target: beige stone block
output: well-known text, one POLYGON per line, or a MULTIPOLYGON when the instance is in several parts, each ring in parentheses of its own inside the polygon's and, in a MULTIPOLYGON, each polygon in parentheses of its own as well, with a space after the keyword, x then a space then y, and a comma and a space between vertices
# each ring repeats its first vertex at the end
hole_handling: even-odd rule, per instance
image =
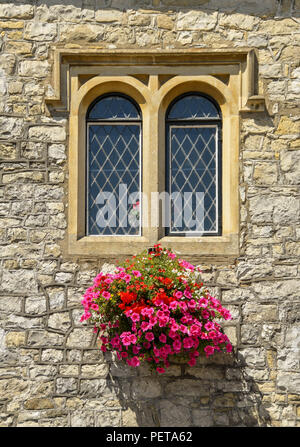
POLYGON ((299 134, 300 132, 300 121, 298 120, 293 120, 287 116, 283 116, 280 120, 277 129, 275 133, 280 135, 284 135, 299 134))
POLYGON ((107 376, 108 375, 109 367, 107 364, 98 364, 96 365, 83 365, 81 369, 81 375, 82 377, 95 378, 102 378, 107 376))
POLYGON ((177 25, 177 30, 191 30, 201 31, 205 30, 206 31, 213 30, 217 23, 218 12, 206 13, 201 11, 197 11, 193 10, 195 11, 190 11, 186 13, 184 12, 179 12, 178 16, 177 25))
POLYGON ((29 382, 21 379, 11 378, 13 379, 6 379, 0 380, 0 398, 7 400, 9 396, 10 397, 14 395, 18 395, 19 398, 22 398, 22 392, 28 389, 29 382))
POLYGON ((239 30, 242 29, 250 31, 260 22, 260 18, 254 16, 243 14, 235 13, 237 14, 231 14, 227 15, 221 12, 219 20, 219 25, 224 27, 235 28, 239 30))
MULTIPOLYGON (((20 29, 24 27, 24 22, 22 21, 0 21, 0 30, 3 29, 20 29)), ((1 4, 0 6, 1 8, 1 4)))
POLYGON ((41 78, 45 77, 48 73, 50 68, 49 63, 47 60, 43 61, 31 60, 21 61, 19 65, 19 72, 20 76, 32 77, 41 78))
POLYGON ((101 25, 81 24, 62 24, 60 28, 60 39, 62 42, 71 41, 84 41, 89 42, 96 41, 104 37, 105 27, 101 25))
POLYGON ((23 30, 15 30, 11 31, 6 31, 6 37, 8 41, 11 40, 22 40, 23 36, 23 30))
POLYGON ((50 41, 54 40, 57 34, 57 25, 52 23, 31 22, 27 24, 26 25, 24 31, 24 39, 32 40, 37 41, 50 41))
POLYGON ((236 402, 236 396, 232 393, 224 393, 223 395, 216 398, 213 402, 213 407, 234 407, 236 402))
POLYGON ((3 174, 2 181, 4 184, 13 183, 35 182, 43 182, 44 180, 44 174, 40 172, 30 171, 32 172, 24 172, 12 174, 3 174))
POLYGON ((14 4, 12 8, 12 6, 11 2, 6 2, 8 3, 1 4, 0 7, 0 16, 1 18, 28 19, 32 18, 34 13, 34 7, 30 5, 22 4, 23 5, 14 4))
POLYGON ((257 184, 264 185, 271 185, 276 183, 277 181, 277 165, 274 163, 260 162, 262 163, 256 163, 254 167, 253 179, 257 184))
POLYGON ((121 22, 123 18, 123 12, 116 10, 108 10, 103 9, 99 10, 96 10, 95 15, 95 19, 97 22, 108 23, 112 23, 114 22, 121 23, 121 22))
POLYGON ((263 32, 270 35, 279 35, 286 34, 290 35, 293 32, 299 32, 299 27, 298 23, 291 18, 283 18, 280 20, 264 20, 260 21, 258 30, 260 31, 258 32, 263 32))
POLYGON ((33 398, 26 401, 25 400, 24 407, 28 410, 38 410, 51 409, 55 407, 54 404, 54 403, 51 399, 45 398, 33 398))
POLYGON ((12 143, 8 143, 2 142, 0 144, 0 155, 1 159, 13 159, 17 158, 17 149, 16 144, 12 143))
POLYGON ((16 60, 14 55, 12 54, 6 53, 2 53, 0 56, 0 65, 3 75, 3 70, 6 75, 12 75, 14 71, 15 67, 15 64, 16 60))
POLYGON ((122 411, 122 426, 129 427, 136 427, 138 426, 137 417, 136 413, 132 410, 131 409, 127 409, 122 411))
POLYGON ((135 14, 131 14, 128 21, 130 26, 149 26, 151 23, 151 16, 148 14, 141 14, 137 13, 135 14))
POLYGON ((56 141, 60 142, 65 140, 66 138, 66 132, 64 128, 63 127, 53 126, 34 126, 29 128, 29 138, 36 139, 43 141, 55 142, 56 141))
POLYGON ((25 332, 9 332, 6 336, 5 340, 6 346, 10 348, 14 347, 18 347, 25 344, 25 339, 26 335, 25 332))
POLYGON ((165 14, 161 14, 157 16, 157 24, 158 28, 164 28, 162 29, 172 30, 174 27, 174 22, 171 17, 165 14))
POLYGON ((61 375, 70 376, 78 376, 79 372, 79 366, 77 365, 61 365, 59 368, 59 372, 61 375))

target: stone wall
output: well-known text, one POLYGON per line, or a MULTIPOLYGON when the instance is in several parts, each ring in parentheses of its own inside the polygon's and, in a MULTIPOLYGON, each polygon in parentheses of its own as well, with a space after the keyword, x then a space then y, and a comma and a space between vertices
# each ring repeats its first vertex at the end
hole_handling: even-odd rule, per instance
POLYGON ((0 0, 0 242, 1 246, 0 281, 0 426, 246 426, 300 426, 300 270, 299 190, 300 176, 300 66, 300 0, 233 1, 228 0, 0 0), (113 260, 89 258, 70 258, 63 254, 62 243, 66 229, 68 162, 68 116, 48 112, 44 99, 51 89, 52 57, 51 46, 58 43, 65 45, 96 45, 102 48, 211 48, 252 47, 258 49, 260 93, 266 98, 266 112, 242 114, 240 168, 241 254, 237 260, 201 261, 203 280, 235 317, 225 329, 235 345, 235 354, 200 360, 194 369, 175 363, 164 377, 152 376, 144 367, 137 371, 120 365, 111 355, 102 354, 95 343, 91 329, 79 322, 81 314, 81 295, 104 264, 113 260))

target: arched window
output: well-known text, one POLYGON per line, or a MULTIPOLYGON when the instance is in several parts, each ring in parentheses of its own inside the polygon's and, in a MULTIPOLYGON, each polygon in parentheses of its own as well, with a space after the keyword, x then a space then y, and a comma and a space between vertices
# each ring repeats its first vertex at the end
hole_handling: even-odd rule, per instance
POLYGON ((141 114, 139 108, 132 99, 122 94, 114 93, 96 99, 90 106, 86 114, 87 138, 87 182, 86 187, 87 191, 86 208, 86 235, 119 236, 129 235, 136 236, 141 235, 140 203, 141 185, 141 114))
POLYGON ((170 105, 166 114, 166 190, 169 194, 168 205, 166 210, 170 223, 167 229, 167 234, 176 236, 221 235, 221 172, 221 127, 222 123, 220 109, 213 99, 203 94, 190 92, 175 99, 170 105))

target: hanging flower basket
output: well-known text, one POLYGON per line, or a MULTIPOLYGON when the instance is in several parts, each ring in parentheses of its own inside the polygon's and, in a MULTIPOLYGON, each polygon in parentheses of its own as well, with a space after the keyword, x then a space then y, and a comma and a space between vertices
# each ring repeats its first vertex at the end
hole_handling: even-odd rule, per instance
POLYGON ((131 367, 137 367, 143 362, 149 362, 152 369, 163 374, 170 365, 170 358, 185 358, 188 365, 194 366, 199 355, 210 356, 219 351, 232 352, 232 346, 219 322, 231 319, 229 311, 223 307, 217 299, 211 296, 201 281, 200 270, 186 261, 178 258, 176 254, 158 244, 151 249, 129 259, 116 268, 116 273, 101 273, 97 275, 92 286, 86 290, 82 302, 85 311, 80 320, 94 323, 94 331, 99 334, 102 343, 101 348, 104 352, 108 350, 116 352, 118 359, 126 361, 131 367))

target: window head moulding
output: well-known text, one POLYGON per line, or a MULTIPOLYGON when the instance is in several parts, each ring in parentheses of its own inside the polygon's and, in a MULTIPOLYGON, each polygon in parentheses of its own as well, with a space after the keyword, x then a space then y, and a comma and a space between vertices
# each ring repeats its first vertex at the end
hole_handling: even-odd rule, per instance
POLYGON ((78 89, 88 80, 97 76, 130 76, 139 80, 151 90, 156 87, 157 90, 168 80, 176 76, 213 76, 222 82, 226 83, 233 92, 238 104, 238 112, 261 112, 265 110, 265 101, 264 96, 258 93, 258 64, 255 49, 250 48, 236 49, 207 49, 163 50, 109 50, 95 47, 73 48, 52 47, 54 64, 52 75, 52 85, 53 95, 46 97, 46 104, 58 111, 65 112, 70 112, 71 96, 71 91, 78 89))

